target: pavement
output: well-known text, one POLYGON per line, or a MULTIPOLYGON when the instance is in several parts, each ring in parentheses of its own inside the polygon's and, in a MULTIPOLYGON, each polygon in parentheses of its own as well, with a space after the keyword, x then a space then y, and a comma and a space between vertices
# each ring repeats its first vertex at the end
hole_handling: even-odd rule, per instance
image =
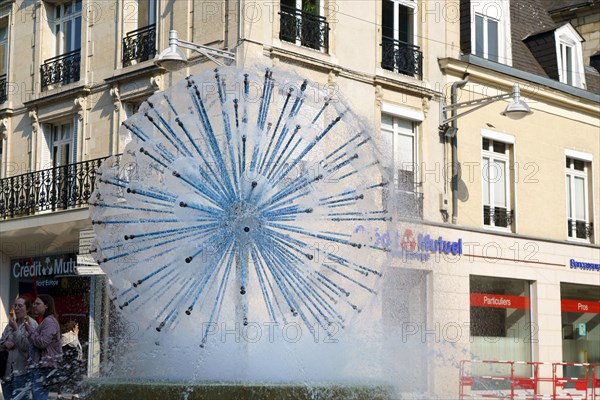
MULTIPOLYGON (((49 396, 49 400, 53 400, 57 399, 57 394, 55 393, 50 393, 49 396)), ((70 395, 63 395, 63 400, 64 398, 68 399, 71 399, 70 395)), ((4 396, 0 393, 0 400, 4 400, 4 396)))

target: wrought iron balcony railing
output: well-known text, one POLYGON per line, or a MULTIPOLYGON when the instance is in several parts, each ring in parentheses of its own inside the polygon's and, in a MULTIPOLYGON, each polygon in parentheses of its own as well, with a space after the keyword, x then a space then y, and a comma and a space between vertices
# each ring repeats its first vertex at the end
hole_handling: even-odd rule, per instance
POLYGON ((0 180, 0 219, 6 219, 35 214, 40 212, 62 210, 87 206, 95 185, 96 172, 106 157, 93 160, 81 162, 6 178, 0 180))
POLYGON ((400 215, 414 219, 423 219, 423 201, 424 197, 423 193, 418 192, 414 191, 406 191, 398 190, 397 193, 398 196, 400 209, 399 210, 400 215))
POLYGON ((287 42, 298 43, 303 46, 307 47, 327 53, 329 40, 329 25, 325 17, 320 16, 287 6, 281 4, 280 19, 280 39, 287 42))
POLYGON ((568 222, 568 237, 575 237, 581 239, 585 239, 590 238, 593 234, 593 223, 591 222, 582 221, 569 219, 568 222))
POLYGON ((123 66, 127 66, 131 65, 133 61, 142 62, 153 58, 156 54, 156 25, 153 24, 130 32, 122 39, 123 49, 123 53, 122 58, 123 66))
POLYGON ((5 73, 4 75, 0 75, 0 104, 6 102, 7 98, 7 76, 5 73))
POLYGON ((57 84, 67 84, 79 81, 80 79, 80 66, 81 62, 80 49, 55 57, 46 60, 41 67, 41 87, 43 89, 50 85, 57 84))
POLYGON ((508 210, 505 208, 500 207, 496 207, 492 208, 489 206, 484 205, 483 209, 484 219, 484 225, 492 225, 493 220, 493 226, 500 227, 508 227, 512 225, 514 218, 514 210, 508 210))
POLYGON ((382 60, 381 64, 382 68, 402 74, 412 76, 416 76, 422 79, 422 71, 423 55, 418 46, 399 41, 388 37, 382 36, 382 60))

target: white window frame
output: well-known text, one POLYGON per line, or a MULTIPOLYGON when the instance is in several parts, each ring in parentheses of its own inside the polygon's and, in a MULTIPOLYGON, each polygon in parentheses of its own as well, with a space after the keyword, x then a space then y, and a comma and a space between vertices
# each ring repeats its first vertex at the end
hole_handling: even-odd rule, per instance
POLYGON ((409 32, 409 39, 406 43, 410 44, 415 45, 416 30, 418 25, 417 17, 416 2, 413 0, 387 0, 393 3, 394 8, 393 15, 394 20, 393 33, 393 39, 398 40, 399 42, 400 26, 400 22, 398 18, 399 11, 399 7, 402 6, 412 10, 412 16, 413 16, 411 24, 411 32, 409 32))
MULTIPOLYGON (((381 111, 381 132, 382 138, 387 134, 392 134, 392 146, 394 146, 393 139, 397 135, 410 136, 413 142, 412 151, 412 164, 410 167, 413 173, 413 192, 416 191, 418 184, 418 159, 419 127, 424 118, 424 114, 419 111, 406 109, 390 104, 383 103, 381 111), (398 120, 403 120, 412 124, 412 132, 401 130, 398 124, 398 120), (383 116, 386 115, 392 118, 392 129, 383 127, 383 116)), ((397 190, 407 190, 400 188, 400 178, 398 170, 409 170, 402 167, 406 165, 397 165, 395 152, 396 148, 392 147, 392 155, 394 188, 397 190)))
POLYGON ((55 40, 55 55, 57 56, 81 49, 81 41, 83 33, 82 2, 84 0, 71 0, 60 4, 56 4, 53 9, 53 28, 52 28, 55 40), (65 45, 66 25, 70 23, 71 25, 71 34, 66 47, 65 45), (67 6, 70 6, 72 11, 68 14, 65 15, 65 10, 67 6), (76 26, 79 22, 79 35, 77 38, 77 33, 76 26), (79 9, 77 11, 77 5, 79 5, 79 9))
POLYGON ((488 206, 490 210, 490 224, 485 224, 485 216, 482 208, 482 225, 487 228, 500 229, 500 230, 511 231, 515 221, 515 217, 514 208, 512 203, 511 176, 512 167, 510 163, 511 153, 514 152, 514 136, 493 132, 490 134, 482 134, 481 141, 482 179, 482 203, 484 207, 488 206), (484 167, 486 157, 488 160, 488 165, 492 165, 493 161, 499 161, 504 162, 505 168, 503 177, 505 190, 506 203, 505 205, 507 216, 512 212, 512 222, 505 227, 496 225, 494 217, 496 205, 494 182, 490 182, 490 175, 492 168, 488 167, 487 172, 484 167), (492 151, 494 142, 504 143, 506 149, 504 154, 492 151), (484 196, 486 190, 485 185, 488 185, 489 199, 489 204, 486 204, 484 196), (489 141, 487 150, 483 148, 483 138, 489 141))
POLYGON ((126 0, 123 5, 123 16, 124 32, 126 33, 138 29, 157 24, 158 6, 160 0, 126 0), (140 15, 141 9, 140 4, 144 2, 149 5, 146 8, 148 13, 144 16, 148 21, 143 26, 140 22, 140 15))
POLYGON ((583 65, 582 44, 583 39, 570 24, 566 24, 555 30, 555 39, 559 80, 560 82, 580 88, 586 88, 585 74, 583 65), (569 61, 567 57, 567 49, 571 49, 571 63, 569 66, 569 61))
POLYGON ((510 24, 510 6, 509 1, 487 0, 476 0, 471 2, 471 53, 476 55, 476 46, 477 42, 476 29, 476 14, 484 18, 484 36, 483 40, 484 48, 483 58, 488 59, 488 53, 487 20, 498 21, 498 58, 497 62, 506 65, 512 65, 512 50, 510 36, 511 31, 510 24))
POLYGON ((4 47, 4 60, 3 58, 4 71, 0 70, 0 75, 6 75, 8 82, 9 66, 9 41, 10 25, 10 21, 8 16, 1 16, 0 21, 5 20, 6 22, 6 26, 4 38, 0 36, 0 46, 3 45, 4 47))
POLYGON ((45 169, 72 164, 77 162, 77 145, 78 141, 77 116, 70 120, 63 120, 52 123, 45 123, 43 130, 44 135, 41 146, 40 152, 41 156, 40 161, 40 169, 45 169), (68 130, 70 133, 70 137, 56 140, 56 136, 60 131, 68 130), (61 154, 65 144, 69 144, 69 154, 61 154), (55 158, 55 148, 57 156, 64 160, 66 155, 66 164, 55 158))
MULTIPOLYGON (((567 224, 569 220, 584 222, 587 226, 592 222, 589 208, 593 201, 590 197, 589 188, 589 177, 592 166, 592 156, 585 153, 565 151, 565 164, 568 163, 569 165, 565 167, 565 186, 566 210, 567 224), (576 205, 575 182, 576 177, 583 180, 583 208, 584 220, 577 219, 576 213, 577 209, 576 205), (579 161, 583 163, 583 172, 574 168, 574 161, 579 161)), ((568 240, 590 242, 592 236, 581 238, 577 238, 576 226, 576 222, 567 234, 568 240)))
POLYGON ((157 21, 158 7, 158 0, 138 0, 138 22, 137 20, 138 29, 143 28, 147 26, 155 25, 157 21), (149 12, 146 16, 148 20, 145 25, 140 25, 139 20, 140 15, 139 14, 139 2, 147 2, 148 4, 147 11, 149 12))
POLYGON ((6 150, 6 136, 1 134, 0 135, 0 179, 4 178, 6 173, 5 166, 4 158, 5 156, 4 154, 6 150))

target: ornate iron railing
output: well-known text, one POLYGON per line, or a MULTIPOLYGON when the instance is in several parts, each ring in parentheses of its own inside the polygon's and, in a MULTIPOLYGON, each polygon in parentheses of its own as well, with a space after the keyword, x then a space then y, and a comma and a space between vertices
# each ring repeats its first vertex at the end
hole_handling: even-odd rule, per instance
POLYGON ((280 39, 287 42, 298 43, 306 47, 325 52, 328 52, 329 34, 329 25, 325 17, 320 16, 287 6, 281 4, 280 19, 280 39))
POLYGON ((575 237, 581 239, 587 239, 593 235, 593 223, 589 222, 569 219, 568 222, 568 236, 572 238, 575 233, 575 237))
POLYGON ((484 205, 483 209, 484 219, 484 225, 492 225, 492 221, 494 222, 493 226, 500 227, 508 227, 512 225, 514 218, 514 210, 507 210, 506 208, 496 207, 492 208, 489 206, 484 205))
POLYGON ((7 98, 7 76, 5 73, 4 75, 0 75, 0 104, 6 102, 7 98))
POLYGON ((80 77, 80 66, 81 62, 80 49, 55 57, 46 60, 41 67, 41 85, 43 89, 50 85, 57 84, 66 84, 79 81, 80 77))
POLYGON ((400 215, 408 217, 415 219, 423 219, 423 204, 424 194, 419 192, 413 191, 406 191, 398 190, 397 192, 399 200, 400 210, 399 209, 400 215))
POLYGON ((156 25, 150 25, 130 32, 122 39, 123 49, 122 61, 124 66, 132 65, 132 61, 141 62, 154 58, 156 54, 156 25))
POLYGON ((61 210, 87 206, 95 185, 96 172, 106 158, 97 159, 81 162, 6 178, 0 180, 0 219, 6 219, 35 214, 39 212, 61 210))
POLYGON ((382 60, 381 65, 384 69, 411 76, 416 76, 422 79, 422 71, 423 55, 418 46, 399 41, 388 37, 382 36, 382 60))

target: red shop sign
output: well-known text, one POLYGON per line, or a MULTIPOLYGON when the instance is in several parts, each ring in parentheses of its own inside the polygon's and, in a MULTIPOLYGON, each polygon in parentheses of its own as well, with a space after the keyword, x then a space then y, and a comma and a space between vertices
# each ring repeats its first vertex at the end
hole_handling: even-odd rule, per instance
POLYGON ((579 300, 561 300, 561 312, 587 313, 591 313, 600 314, 600 302, 579 300))
POLYGON ((470 305, 474 307, 508 308, 529 309, 530 307, 529 297, 523 296, 517 296, 493 294, 471 293, 470 296, 470 305))

